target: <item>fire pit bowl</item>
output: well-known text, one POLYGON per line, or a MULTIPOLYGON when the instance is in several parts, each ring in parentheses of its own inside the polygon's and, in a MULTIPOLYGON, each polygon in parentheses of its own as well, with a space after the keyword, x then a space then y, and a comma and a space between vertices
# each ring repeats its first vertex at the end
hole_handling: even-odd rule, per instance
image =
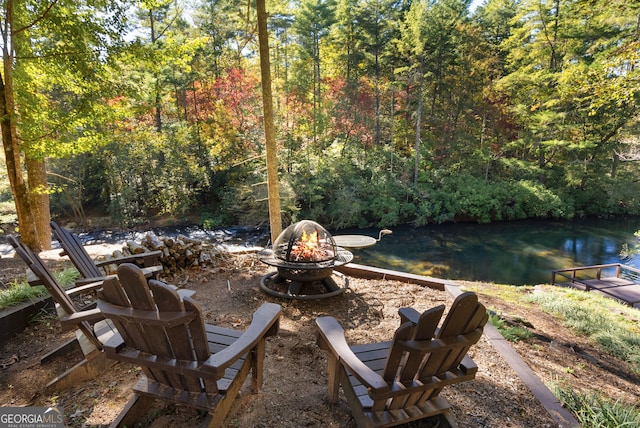
POLYGON ((336 245, 332 235, 323 227, 312 220, 304 220, 288 226, 276 239, 271 249, 266 249, 257 254, 259 258, 263 263, 276 267, 278 271, 268 274, 262 278, 260 285, 265 292, 279 297, 297 299, 312 299, 325 298, 337 295, 345 291, 348 286, 348 279, 338 272, 334 272, 334 268, 350 262, 353 258, 352 253, 336 245), (342 287, 332 278, 338 276, 343 284, 342 287))

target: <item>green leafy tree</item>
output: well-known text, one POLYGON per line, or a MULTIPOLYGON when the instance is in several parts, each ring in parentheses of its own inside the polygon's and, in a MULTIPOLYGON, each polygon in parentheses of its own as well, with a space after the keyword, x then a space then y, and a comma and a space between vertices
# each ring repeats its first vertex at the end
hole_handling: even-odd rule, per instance
MULTIPOLYGON (((495 77, 500 77, 504 71, 505 64, 508 53, 503 43, 507 41, 512 33, 513 22, 519 2, 518 0, 489 0, 474 11, 473 20, 481 27, 483 37, 493 51, 497 51, 500 59, 499 67, 495 70, 496 74, 495 77)), ((516 21, 515 25, 519 25, 516 21)))
POLYGON ((508 64, 509 74, 502 79, 501 83, 513 101, 516 114, 527 129, 522 136, 522 141, 528 155, 536 159, 539 169, 545 168, 560 148, 568 143, 563 119, 564 113, 555 101, 558 97, 556 86, 564 65, 561 54, 569 50, 569 39, 566 33, 569 29, 566 24, 568 10, 561 13, 561 8, 566 7, 567 3, 555 0, 545 1, 526 1, 521 4, 517 17, 523 24, 514 30, 512 34, 505 42, 509 51, 508 64))
POLYGON ((203 75, 210 76, 210 81, 220 76, 228 69, 243 69, 246 65, 247 56, 255 57, 257 52, 257 23, 256 14, 251 2, 241 2, 230 0, 202 0, 194 10, 194 21, 196 26, 207 38, 207 45, 200 53, 201 57, 200 70, 203 75))
POLYGON ((357 85, 357 81, 360 74, 359 66, 362 60, 363 53, 359 51, 358 44, 360 31, 358 18, 359 0, 340 0, 336 2, 335 22, 331 29, 330 40, 329 41, 331 48, 326 55, 333 68, 331 75, 344 77, 348 85, 353 86, 357 85))
POLYGON ((393 57, 394 47, 391 41, 397 37, 398 25, 403 11, 396 2, 384 1, 357 1, 345 0, 338 3, 336 10, 336 21, 332 27, 330 37, 330 48, 327 53, 329 74, 335 81, 333 88, 340 88, 341 93, 333 96, 343 111, 338 118, 334 112, 331 116, 341 123, 349 122, 354 129, 370 128, 372 137, 367 143, 379 144, 383 141, 390 141, 394 108, 392 101, 384 98, 390 93, 389 85, 393 78, 393 57), (374 93, 371 105, 369 95, 369 85, 373 85, 374 93), (341 80, 345 82, 344 86, 339 85, 341 80))
POLYGON ((322 97, 321 93, 322 87, 321 60, 321 45, 328 34, 329 30, 335 19, 335 4, 333 0, 303 0, 297 12, 294 27, 299 43, 299 60, 306 73, 311 68, 312 99, 313 113, 313 141, 317 143, 317 138, 322 129, 319 128, 322 97))
POLYGON ((207 41, 204 37, 189 33, 189 25, 184 17, 183 5, 173 0, 146 0, 141 2, 137 15, 140 26, 137 33, 140 42, 138 52, 138 65, 145 67, 142 76, 148 75, 142 82, 149 91, 154 111, 154 119, 157 132, 162 131, 164 117, 170 112, 176 118, 183 117, 187 119, 186 103, 187 92, 197 90, 193 84, 194 78, 191 67, 197 52, 207 41))
POLYGON ((620 148, 620 141, 625 129, 637 122, 640 91, 638 83, 638 6, 617 3, 599 8, 585 7, 584 2, 557 1, 550 2, 524 1, 517 15, 523 24, 505 41, 510 53, 508 59, 509 74, 502 78, 499 85, 513 102, 512 110, 522 125, 522 133, 513 148, 519 148, 524 160, 535 160, 540 171, 556 166, 564 167, 564 183, 581 190, 587 189, 587 183, 606 171, 615 176, 616 153, 620 148))
POLYGON ((374 139, 374 144, 379 144, 382 138, 381 121, 381 94, 385 82, 391 81, 393 67, 389 61, 393 58, 391 41, 397 37, 399 20, 401 11, 396 8, 397 2, 390 0, 365 0, 359 5, 357 18, 359 26, 358 49, 363 55, 363 60, 361 66, 365 70, 368 77, 373 81, 375 86, 374 139))
POLYGON ((115 47, 125 28, 122 19, 125 15, 122 2, 58 1, 50 3, 8 0, 2 3, 2 33, 3 67, 0 82, 0 109, 2 113, 2 135, 9 177, 16 206, 21 237, 25 244, 34 249, 50 248, 51 236, 49 226, 49 196, 45 160, 47 156, 64 154, 88 149, 100 139, 96 132, 101 121, 109 120, 103 96, 109 94, 109 54, 115 47), (24 175, 21 158, 24 154, 28 180, 24 175))
MULTIPOLYGON (((442 123, 450 118, 446 117, 448 98, 454 88, 450 78, 462 62, 460 45, 464 45, 463 34, 463 24, 466 19, 467 4, 460 0, 443 0, 435 3, 420 1, 412 3, 401 27, 401 37, 398 43, 398 47, 406 64, 397 71, 406 76, 407 81, 415 83, 415 154, 414 184, 417 184, 420 170, 422 146, 423 110, 426 106, 427 125, 430 136, 438 128, 443 131, 442 123)), ((432 145, 431 150, 441 150, 440 157, 448 152, 447 145, 439 148, 432 145)), ((444 137, 446 134, 438 133, 444 137)))
POLYGON ((518 21, 514 21, 518 4, 518 0, 489 0, 475 10, 472 17, 474 28, 479 34, 474 35, 475 45, 470 56, 469 77, 466 81, 467 85, 471 84, 474 88, 472 100, 474 113, 480 121, 480 137, 477 143, 477 149, 467 159, 474 161, 481 167, 484 163, 484 178, 488 180, 493 167, 505 156, 504 147, 516 137, 515 131, 519 126, 518 122, 511 116, 508 110, 508 100, 500 91, 496 90, 493 82, 505 75, 506 60, 508 53, 505 42, 511 35, 513 26, 518 25, 518 21))

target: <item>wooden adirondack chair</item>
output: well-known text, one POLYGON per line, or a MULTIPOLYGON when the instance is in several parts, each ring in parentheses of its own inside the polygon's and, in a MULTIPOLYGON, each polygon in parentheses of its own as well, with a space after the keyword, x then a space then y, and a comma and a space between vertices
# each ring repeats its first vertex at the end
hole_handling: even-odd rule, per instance
POLYGON ((104 267, 110 265, 118 265, 122 263, 134 263, 139 264, 145 268, 147 274, 155 277, 163 268, 159 261, 160 251, 150 251, 138 254, 128 255, 107 260, 99 261, 94 261, 88 253, 77 236, 68 230, 60 226, 55 222, 51 220, 50 224, 55 237, 58 241, 63 249, 62 255, 67 255, 82 277, 78 282, 79 284, 94 282, 108 276, 108 272, 104 271, 104 267))
POLYGON ((16 237, 9 235, 8 240, 20 258, 24 261, 35 277, 28 282, 32 285, 44 285, 55 301, 59 319, 63 330, 76 329, 76 338, 41 358, 44 363, 54 356, 69 351, 77 340, 84 355, 83 360, 47 384, 47 388, 56 389, 62 389, 84 380, 91 379, 114 363, 107 359, 101 351, 103 342, 114 333, 113 327, 95 307, 95 300, 90 297, 79 299, 80 296, 95 295, 95 291, 102 286, 102 282, 96 282, 70 288, 65 290, 58 282, 43 262, 40 257, 19 241, 16 237))
POLYGON ((145 374, 134 388, 134 396, 111 426, 133 426, 134 422, 143 417, 155 398, 193 407, 209 413, 206 423, 210 426, 222 426, 241 387, 248 375, 252 370, 252 387, 255 391, 262 385, 265 348, 265 337, 277 333, 281 307, 272 303, 265 303, 254 313, 252 323, 244 333, 239 331, 205 324, 200 306, 188 296, 182 299, 176 292, 161 281, 146 280, 139 267, 126 263, 118 266, 118 278, 108 279, 99 295, 98 307, 107 318, 113 321, 119 333, 104 346, 108 357, 141 366, 145 374))
MULTIPOLYGON (((115 328, 96 307, 97 299, 97 290, 101 288, 105 279, 116 276, 102 276, 89 283, 76 282, 75 286, 66 289, 62 287, 39 256, 13 236, 9 235, 8 240, 20 258, 25 262, 31 273, 27 272, 27 279, 31 286, 42 285, 46 288, 56 304, 56 311, 63 331, 76 329, 75 339, 70 340, 51 352, 41 357, 41 362, 45 363, 57 356, 70 352, 79 345, 84 356, 83 360, 49 382, 45 388, 49 389, 63 389, 83 381, 94 378, 115 363, 103 354, 103 343, 115 333, 115 328)), ((179 289, 172 285, 170 287, 182 296, 193 296, 195 291, 187 289, 179 289)), ((141 270, 146 277, 154 274, 155 270, 146 268, 141 270)))
POLYGON ((447 385, 473 379, 477 371, 477 365, 466 355, 469 348, 479 340, 488 319, 485 307, 478 301, 476 294, 468 292, 458 295, 441 327, 437 327, 446 307, 442 304, 421 314, 410 308, 400 308, 401 326, 396 330, 393 341, 349 347, 342 328, 333 317, 322 317, 317 319, 319 347, 328 351, 328 399, 334 403, 338 397, 338 390, 341 385, 359 427, 389 427, 437 415, 444 426, 457 426, 448 412, 450 405, 439 393, 447 385))

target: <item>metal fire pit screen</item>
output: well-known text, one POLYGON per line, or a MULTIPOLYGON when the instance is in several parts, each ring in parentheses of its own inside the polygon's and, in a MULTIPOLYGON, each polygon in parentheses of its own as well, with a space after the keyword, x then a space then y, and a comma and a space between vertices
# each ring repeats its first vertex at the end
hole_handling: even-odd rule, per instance
POLYGON ((334 268, 350 262, 353 258, 352 253, 336 245, 332 235, 323 227, 312 220, 304 220, 288 226, 280 235, 273 244, 272 249, 266 249, 258 254, 261 261, 277 268, 276 272, 271 273, 262 278, 260 286, 265 292, 280 297, 298 299, 313 299, 330 297, 343 293, 348 286, 348 279, 338 272, 334 272, 334 268), (333 277, 338 277, 343 286, 338 285, 333 277))

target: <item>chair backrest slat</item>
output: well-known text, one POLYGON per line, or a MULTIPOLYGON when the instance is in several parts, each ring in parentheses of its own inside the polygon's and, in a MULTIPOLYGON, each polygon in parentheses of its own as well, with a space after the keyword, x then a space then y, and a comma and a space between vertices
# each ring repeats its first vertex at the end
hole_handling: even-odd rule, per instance
MULTIPOLYGON (((464 335, 469 340, 469 344, 466 346, 462 346, 457 349, 457 353, 453 352, 449 353, 448 357, 442 362, 442 366, 447 367, 454 367, 460 364, 460 363, 472 345, 478 341, 482 333, 482 329, 488 320, 488 317, 485 306, 477 302, 477 296, 474 295, 475 301, 475 305, 469 308, 469 312, 465 312, 468 316, 466 325, 462 327, 459 334, 464 335)), ((453 338, 457 336, 454 331, 449 337, 453 338)), ((439 338, 443 338, 442 331, 439 336, 439 338)))
MULTIPOLYGON (((162 334, 167 341, 168 348, 165 350, 160 348, 157 352, 166 356, 175 358, 179 360, 197 360, 194 353, 190 335, 189 324, 182 324, 175 326, 168 326, 163 329, 162 334)), ((185 308, 176 292, 159 281, 151 280, 149 284, 158 312, 185 312, 185 308)), ((200 379, 189 376, 182 376, 170 373, 171 385, 183 387, 187 390, 192 391, 204 391, 203 385, 200 379)))
MULTIPOLYGON (((125 344, 135 343, 139 344, 138 349, 145 352, 151 350, 147 344, 148 339, 144 330, 137 324, 128 322, 117 316, 113 316, 99 301, 98 306, 107 318, 111 320, 117 329, 125 344)), ((99 299, 106 301, 119 308, 130 308, 131 306, 128 298, 117 277, 111 277, 104 281, 103 287, 98 294, 99 299)), ((143 372, 150 378, 164 378, 163 374, 142 365, 143 372)))
POLYGON ((478 304, 478 298, 475 293, 467 292, 459 295, 455 300, 450 311, 444 321, 438 333, 438 338, 443 338, 456 336, 460 334, 464 334, 475 328, 471 323, 472 320, 475 315, 478 304))
MULTIPOLYGON (((119 282, 129 299, 128 306, 136 310, 147 312, 157 312, 158 309, 146 278, 140 269, 131 269, 125 264, 118 272, 119 282)), ((147 323, 142 316, 137 320, 133 321, 129 318, 128 323, 139 331, 138 339, 134 343, 138 349, 150 354, 171 359, 176 357, 164 327, 160 325, 147 323)), ((150 369, 152 373, 152 378, 169 385, 182 387, 181 378, 174 372, 155 369, 150 369)), ((174 300, 164 302, 165 307, 169 307, 171 312, 178 312, 182 310, 177 294, 174 300)), ((165 300, 173 296, 169 294, 164 296, 165 300)))
POLYGON ((95 264, 90 256, 77 236, 68 230, 55 223, 53 220, 50 224, 56 238, 69 258, 83 278, 97 278, 103 276, 99 269, 95 264))
MULTIPOLYGON (((412 339, 416 341, 428 341, 432 339, 437 328, 439 322, 445 309, 445 305, 440 305, 424 312, 420 317, 415 329, 412 339)), ((418 371, 424 360, 424 353, 420 352, 412 352, 407 356, 407 361, 404 366, 404 373, 400 378, 401 381, 407 381, 414 380, 418 371)))
POLYGON ((201 307, 191 297, 184 297, 183 302, 186 311, 196 313, 197 315, 189 325, 189 330, 193 346, 193 350, 195 358, 200 361, 206 360, 210 356, 211 352, 209 348, 208 341, 206 340, 207 334, 201 307))
POLYGON ((383 374, 383 378, 388 382, 392 382, 396 378, 402 382, 413 380, 422 362, 424 356, 424 352, 408 352, 402 343, 408 340, 431 340, 437 327, 445 308, 444 304, 424 311, 417 324, 410 322, 405 323, 396 331, 383 374))
MULTIPOLYGON (((120 285, 118 279, 115 277, 105 279, 102 289, 98 293, 99 298, 120 307, 129 307, 129 302, 126 294, 120 285)), ((142 334, 136 326, 122 321, 118 318, 112 317, 111 319, 124 341, 128 343, 143 341, 142 334)))
POLYGON ((137 309, 148 311, 153 311, 157 310, 154 298, 149 288, 146 278, 140 269, 132 269, 128 268, 127 264, 123 264, 123 269, 118 269, 118 276, 120 283, 128 298, 130 307, 137 309))
MULTIPOLYGON (((186 296, 180 304, 184 311, 195 314, 191 322, 174 328, 169 328, 166 332, 173 349, 176 358, 182 360, 204 361, 211 355, 206 338, 206 332, 202 310, 200 306, 193 300, 186 296)), ((217 390, 217 384, 213 381, 209 381, 205 379, 190 377, 184 377, 183 381, 187 390, 192 391, 213 391, 217 390)), ((174 298, 163 297, 159 292, 159 287, 166 291, 169 290, 173 295, 177 297, 176 291, 167 289, 163 284, 151 279, 150 285, 156 298, 156 303, 160 311, 165 310, 171 311, 170 306, 164 304, 169 301, 174 301, 174 298)))
POLYGON ((443 373, 459 364, 471 345, 476 343, 480 339, 481 332, 488 319, 485 307, 479 302, 476 293, 467 292, 457 296, 436 337, 439 339, 444 339, 455 338, 460 335, 469 335, 470 339, 467 346, 461 346, 455 351, 449 350, 432 353, 424 365, 419 377, 422 379, 443 373))

